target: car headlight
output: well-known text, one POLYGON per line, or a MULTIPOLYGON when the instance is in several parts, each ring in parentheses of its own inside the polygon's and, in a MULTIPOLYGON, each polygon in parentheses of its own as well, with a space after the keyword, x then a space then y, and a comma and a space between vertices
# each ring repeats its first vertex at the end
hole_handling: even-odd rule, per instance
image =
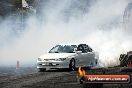
POLYGON ((40 58, 38 58, 38 61, 42 61, 42 59, 40 58))
POLYGON ((60 59, 56 59, 56 61, 63 61, 67 59, 65 58, 58 58, 60 59))

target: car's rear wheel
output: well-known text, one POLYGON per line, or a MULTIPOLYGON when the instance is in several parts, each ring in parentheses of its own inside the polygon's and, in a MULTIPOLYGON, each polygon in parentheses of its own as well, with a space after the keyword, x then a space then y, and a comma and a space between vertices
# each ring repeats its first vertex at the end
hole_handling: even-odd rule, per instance
POLYGON ((75 63, 75 59, 74 58, 70 60, 69 69, 73 71, 75 71, 76 67, 75 63))
POLYGON ((43 72, 46 71, 46 68, 39 68, 39 72, 43 72))

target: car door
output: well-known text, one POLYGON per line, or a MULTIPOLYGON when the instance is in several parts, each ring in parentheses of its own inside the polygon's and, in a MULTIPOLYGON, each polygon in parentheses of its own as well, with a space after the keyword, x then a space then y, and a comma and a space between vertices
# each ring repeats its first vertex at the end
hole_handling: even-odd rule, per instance
POLYGON ((83 64, 82 64, 84 59, 84 55, 85 57, 84 53, 80 52, 77 52, 76 55, 75 60, 76 58, 76 66, 78 67, 79 66, 83 66, 83 64))
POLYGON ((95 55, 93 51, 89 46, 85 44, 81 44, 80 46, 77 46, 82 48, 78 49, 80 51, 81 49, 82 53, 79 53, 77 59, 78 57, 79 63, 79 65, 84 66, 88 66, 93 64, 95 55))
POLYGON ((83 63, 87 66, 93 66, 95 62, 95 54, 91 47, 90 48, 87 44, 85 48, 86 54, 84 62, 86 63, 83 63))
POLYGON ((84 61, 83 61, 86 66, 93 66, 95 62, 95 57, 94 59, 95 55, 93 51, 89 52, 88 51, 85 55, 85 57, 84 61))

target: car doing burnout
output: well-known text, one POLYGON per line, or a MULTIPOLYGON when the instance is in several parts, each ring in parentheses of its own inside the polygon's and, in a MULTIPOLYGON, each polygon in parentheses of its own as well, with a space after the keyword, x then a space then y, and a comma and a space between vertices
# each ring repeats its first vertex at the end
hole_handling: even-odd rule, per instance
POLYGON ((97 65, 97 61, 99 56, 98 57, 98 53, 95 52, 92 48, 85 44, 74 45, 64 44, 59 44, 61 45, 57 45, 54 47, 46 54, 41 55, 37 60, 37 68, 41 71, 53 69, 68 68, 72 70, 74 70, 78 67, 80 66, 85 67, 90 66, 88 67, 93 67, 97 65))

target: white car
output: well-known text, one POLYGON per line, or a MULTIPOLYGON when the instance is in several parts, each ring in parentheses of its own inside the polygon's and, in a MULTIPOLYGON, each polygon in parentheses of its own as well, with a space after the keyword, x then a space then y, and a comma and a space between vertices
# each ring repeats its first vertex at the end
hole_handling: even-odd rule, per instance
POLYGON ((59 44, 61 45, 57 45, 54 47, 46 54, 41 55, 37 60, 37 69, 38 67, 39 71, 43 71, 53 69, 68 68, 72 70, 74 70, 78 67, 80 66, 84 67, 88 66, 93 67, 97 65, 97 61, 99 56, 98 55, 96 52, 87 45, 85 44, 74 45, 64 44, 59 44))

